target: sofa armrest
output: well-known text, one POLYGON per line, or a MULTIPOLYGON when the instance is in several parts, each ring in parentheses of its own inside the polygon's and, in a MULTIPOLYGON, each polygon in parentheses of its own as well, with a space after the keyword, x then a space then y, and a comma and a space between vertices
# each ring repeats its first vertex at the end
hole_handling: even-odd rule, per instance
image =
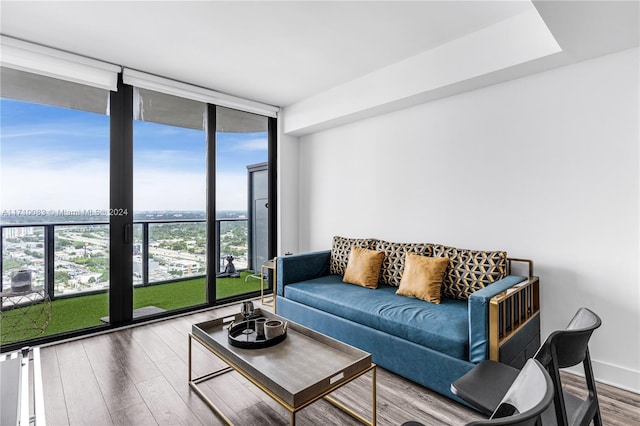
POLYGON ((277 295, 284 296, 284 287, 288 284, 307 280, 327 275, 329 274, 330 256, 331 250, 323 251, 283 256, 277 258, 276 266, 277 288, 276 287, 277 295))
POLYGON ((468 302, 469 320, 469 361, 475 363, 488 359, 494 359, 490 352, 490 341, 495 339, 497 331, 496 326, 491 324, 490 319, 490 312, 491 302, 494 297, 501 295, 518 285, 528 282, 527 278, 520 276, 510 275, 470 295, 468 302))

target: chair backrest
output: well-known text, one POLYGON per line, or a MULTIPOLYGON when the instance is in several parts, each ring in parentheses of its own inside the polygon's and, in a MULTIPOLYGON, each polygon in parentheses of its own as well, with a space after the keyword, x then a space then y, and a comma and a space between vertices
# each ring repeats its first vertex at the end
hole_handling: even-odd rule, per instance
POLYGON ((541 424, 540 415, 552 404, 554 393, 553 384, 547 371, 539 362, 533 359, 529 359, 524 366, 507 392, 489 420, 475 421, 466 426, 495 425, 532 426, 541 424))
POLYGON ((540 362, 548 371, 554 384, 554 409, 557 424, 561 426, 569 425, 569 416, 579 415, 581 425, 585 421, 590 422, 592 418, 596 426, 601 426, 601 421, 595 381, 592 369, 588 346, 590 338, 594 330, 601 326, 601 319, 592 311, 583 307, 578 310, 568 325, 565 330, 553 332, 539 349, 534 358, 540 362), (581 363, 583 364, 588 393, 588 398, 584 403, 584 407, 570 407, 571 412, 569 415, 561 380, 560 369, 574 366, 581 363))
POLYGON ((588 350, 588 343, 593 332, 596 329, 601 326, 601 320, 597 315, 587 308, 580 308, 570 322, 565 330, 556 331, 551 334, 540 348, 534 357, 546 368, 550 368, 553 360, 554 368, 565 368, 574 366, 584 361, 588 350))

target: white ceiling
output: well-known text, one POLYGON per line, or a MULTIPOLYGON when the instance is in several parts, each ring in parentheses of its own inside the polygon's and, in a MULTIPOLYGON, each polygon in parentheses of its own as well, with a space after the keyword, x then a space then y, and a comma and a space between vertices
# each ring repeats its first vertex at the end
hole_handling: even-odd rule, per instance
POLYGON ((533 7, 529 1, 489 2, 481 1, 357 2, 223 2, 219 1, 179 2, 114 2, 4 1, 0 3, 2 34, 79 54, 277 106, 285 106, 506 19, 533 7))
MULTIPOLYGON (((0 33, 13 37, 245 98, 277 106, 297 105, 339 86, 363 79, 395 65, 474 37, 485 30, 526 14, 538 13, 563 51, 564 62, 556 60, 556 65, 638 46, 639 1, 550 1, 544 0, 472 1, 143 1, 16 1, 0 0, 0 33)), ((531 62, 513 72, 497 73, 468 87, 494 83, 545 69, 531 62)), ((428 73, 448 72, 436 62, 424 70, 428 73)))

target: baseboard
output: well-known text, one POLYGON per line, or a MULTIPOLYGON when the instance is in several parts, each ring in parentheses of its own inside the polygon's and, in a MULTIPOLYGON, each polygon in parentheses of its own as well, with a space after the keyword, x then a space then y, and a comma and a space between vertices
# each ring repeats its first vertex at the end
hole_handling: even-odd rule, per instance
MULTIPOLYGON (((638 394, 640 394, 640 371, 636 371, 631 369, 592 359, 592 364, 596 381, 638 394)), ((583 377, 584 375, 580 363, 580 367, 566 369, 572 373, 583 377)))

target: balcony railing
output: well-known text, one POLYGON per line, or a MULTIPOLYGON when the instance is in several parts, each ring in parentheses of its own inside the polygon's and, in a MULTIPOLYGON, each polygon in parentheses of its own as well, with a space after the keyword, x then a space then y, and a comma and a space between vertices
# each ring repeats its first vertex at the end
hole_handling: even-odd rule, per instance
MULTIPOLYGON (((67 297, 107 291, 109 286, 109 222, 76 222, 9 224, 1 224, 0 253, 1 291, 9 290, 12 272, 21 269, 30 269, 33 275, 33 285, 44 287, 46 293, 52 300, 58 297, 67 297)), ((159 284, 205 276, 207 268, 206 261, 206 219, 166 220, 134 220, 133 266, 133 282, 136 287, 159 284)), ((248 220, 244 218, 227 218, 215 220, 216 247, 220 257, 214 266, 216 273, 224 270, 226 257, 232 254, 237 271, 245 269, 249 263, 248 220)))

